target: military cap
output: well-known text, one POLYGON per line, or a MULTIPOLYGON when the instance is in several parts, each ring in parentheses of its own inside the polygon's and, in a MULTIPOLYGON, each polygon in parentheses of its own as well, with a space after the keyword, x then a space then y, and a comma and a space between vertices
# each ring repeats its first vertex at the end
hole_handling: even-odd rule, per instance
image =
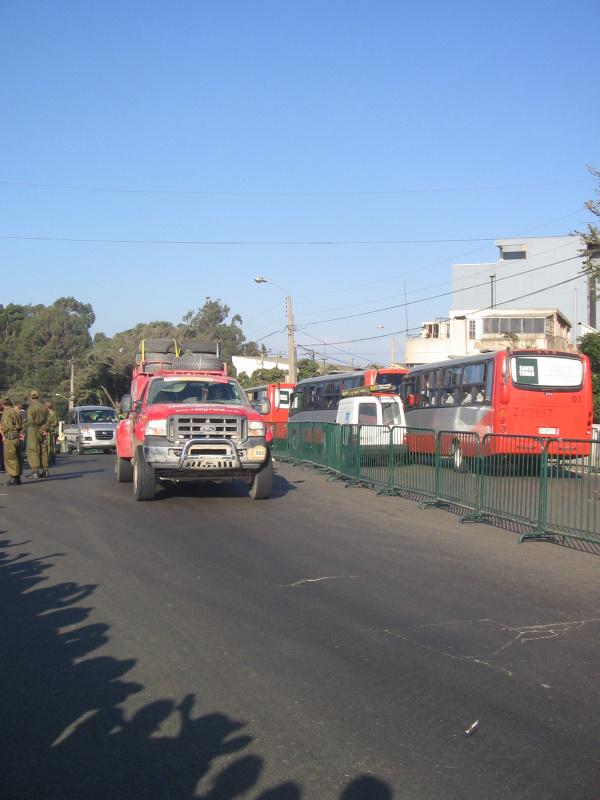
POLYGON ((10 397, 6 396, 4 396, 3 398, 2 396, 1 403, 4 405, 8 406, 12 406, 12 401, 10 397))

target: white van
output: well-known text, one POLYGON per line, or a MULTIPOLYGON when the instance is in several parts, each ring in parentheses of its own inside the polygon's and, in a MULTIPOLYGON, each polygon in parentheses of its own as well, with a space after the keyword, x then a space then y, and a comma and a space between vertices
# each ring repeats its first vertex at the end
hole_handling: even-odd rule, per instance
POLYGON ((406 421, 402 402, 400 396, 395 394, 384 395, 364 394, 358 396, 342 397, 339 402, 336 419, 336 423, 340 425, 360 425, 360 446, 369 448, 385 446, 392 442, 400 447, 404 447, 406 421))

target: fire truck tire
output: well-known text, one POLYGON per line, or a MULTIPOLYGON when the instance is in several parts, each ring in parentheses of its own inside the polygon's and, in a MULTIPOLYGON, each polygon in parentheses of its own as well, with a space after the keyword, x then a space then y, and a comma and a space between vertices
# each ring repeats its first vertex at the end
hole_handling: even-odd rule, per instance
POLYGON ((155 353, 159 354, 174 353, 175 351, 175 344, 173 338, 148 338, 144 340, 144 350, 146 354, 155 353))
POLYGON ((273 479, 273 468, 272 461, 270 458, 268 463, 261 471, 257 473, 251 486, 249 492, 250 497, 255 500, 266 499, 270 498, 272 493, 273 479))
POLYGON ((154 468, 145 461, 142 447, 137 447, 133 464, 133 488, 134 498, 139 501, 145 501, 154 499, 156 490, 156 481, 154 468))
POLYGON ((131 460, 118 457, 115 460, 115 476, 118 483, 131 483, 133 479, 133 468, 131 460))
POLYGON ((216 355, 218 354, 218 345, 217 343, 204 340, 185 340, 178 343, 182 354, 192 353, 196 353, 216 355))
POLYGON ((215 355, 199 353, 197 354, 184 355, 177 358, 173 359, 172 365, 173 369, 192 370, 200 370, 219 371, 223 370, 223 363, 221 359, 215 355))

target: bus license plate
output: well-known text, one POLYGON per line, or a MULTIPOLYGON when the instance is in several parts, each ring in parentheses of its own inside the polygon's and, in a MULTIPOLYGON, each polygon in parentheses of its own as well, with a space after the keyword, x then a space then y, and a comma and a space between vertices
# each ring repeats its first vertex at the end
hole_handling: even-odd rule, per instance
POLYGON ((540 435, 553 436, 558 436, 560 432, 558 428, 550 427, 539 427, 538 431, 540 435))

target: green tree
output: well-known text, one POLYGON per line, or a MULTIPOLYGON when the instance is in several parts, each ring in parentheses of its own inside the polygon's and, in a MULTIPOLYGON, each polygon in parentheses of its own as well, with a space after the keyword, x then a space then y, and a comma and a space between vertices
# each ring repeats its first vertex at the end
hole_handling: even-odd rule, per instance
POLYGON ((252 383, 250 385, 256 385, 270 383, 277 383, 286 382, 288 376, 286 372, 279 368, 276 367, 271 369, 260 369, 253 372, 251 378, 252 383))
MULTIPOLYGON (((584 259, 584 268, 590 277, 597 281, 600 277, 600 229, 597 224, 592 223, 588 223, 586 231, 581 232, 577 231, 574 233, 581 238, 583 245, 580 252, 584 259)), ((590 165, 588 168, 590 172, 598 181, 598 185, 595 190, 596 199, 591 199, 585 202, 585 206, 596 218, 600 218, 600 170, 590 165)))
POLYGON ((588 333, 578 339, 579 351, 583 353, 589 357, 592 376, 592 385, 594 416, 594 422, 600 422, 600 334, 594 333, 588 333))
POLYGON ((320 372, 319 364, 313 359, 306 358, 298 361, 297 370, 298 380, 318 375, 320 372))
POLYGON ((2 340, 2 359, 6 381, 15 397, 21 397, 34 387, 47 396, 52 396, 57 392, 68 393, 71 361, 82 361, 91 343, 89 328, 96 319, 91 305, 82 303, 71 297, 57 299, 51 306, 7 307, 4 320, 5 324, 4 330, 12 329, 12 333, 2 340))
POLYGON ((219 300, 207 297, 203 306, 196 311, 189 311, 185 314, 177 332, 178 337, 191 339, 200 338, 218 342, 221 356, 228 365, 232 367, 232 355, 251 355, 245 349, 250 348, 253 354, 258 355, 258 345, 254 342, 246 342, 242 329, 242 319, 240 315, 236 314, 230 317, 230 308, 219 300))

